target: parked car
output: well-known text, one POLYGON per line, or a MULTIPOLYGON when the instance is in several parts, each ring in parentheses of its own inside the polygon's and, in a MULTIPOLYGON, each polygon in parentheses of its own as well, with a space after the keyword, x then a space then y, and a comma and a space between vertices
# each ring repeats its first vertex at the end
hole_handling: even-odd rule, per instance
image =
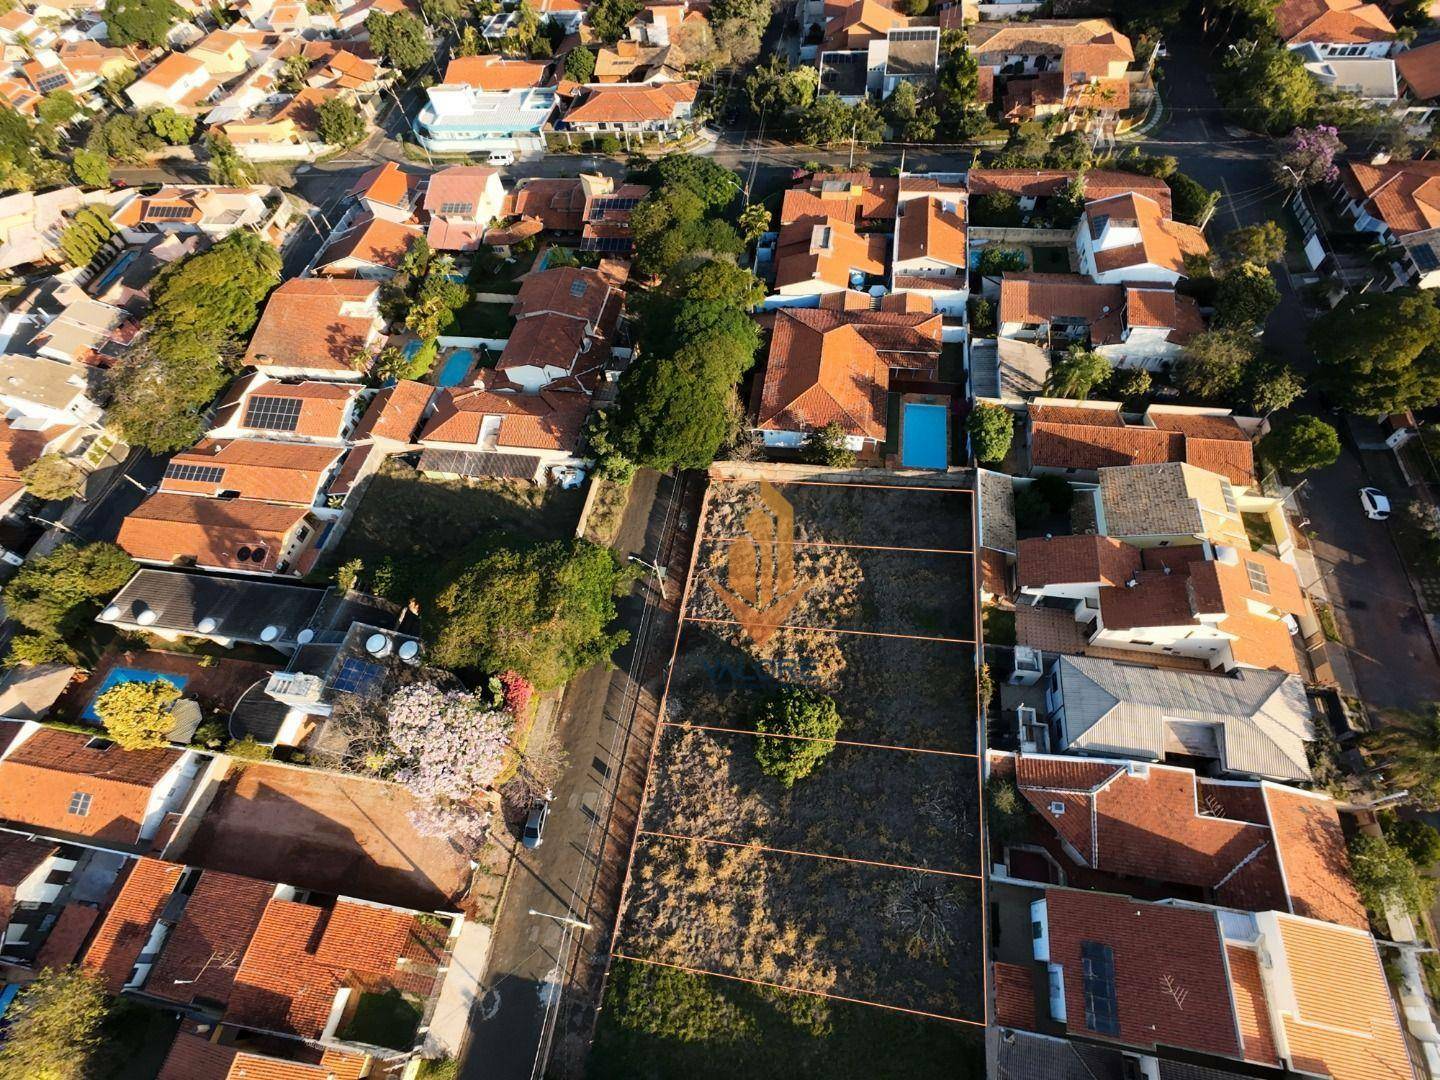
POLYGON ((1373 520, 1384 520, 1390 516, 1391 510, 1391 504, 1389 498, 1380 489, 1372 487, 1362 487, 1359 492, 1361 504, 1367 517, 1373 520))
POLYGON ((534 803, 522 833, 522 843, 528 849, 535 849, 543 844, 543 833, 550 809, 549 801, 544 799, 537 799, 534 803))
POLYGON ((488 166, 495 167, 509 166, 515 164, 515 156, 513 152, 503 151, 493 151, 488 154, 486 161, 488 166))

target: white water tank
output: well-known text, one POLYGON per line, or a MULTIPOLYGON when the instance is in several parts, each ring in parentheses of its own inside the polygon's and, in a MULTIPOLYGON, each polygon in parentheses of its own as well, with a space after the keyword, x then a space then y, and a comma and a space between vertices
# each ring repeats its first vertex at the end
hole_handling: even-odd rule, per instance
POLYGON ((368 637, 365 644, 366 652, 375 657, 383 657, 389 654, 392 648, 392 642, 388 635, 381 633, 375 633, 368 637))
POLYGON ((154 624, 158 618, 158 614, 152 609, 144 606, 137 614, 135 620, 140 625, 148 626, 154 624))
POLYGON ((407 663, 413 663, 418 656, 420 649, 419 643, 413 640, 409 640, 401 643, 397 650, 397 656, 403 661, 407 663))
POLYGON ((201 619, 197 624, 197 632, 204 634, 209 634, 214 632, 218 628, 218 623, 215 618, 207 616, 201 619))
POLYGON ((100 620, 106 622, 112 622, 119 618, 121 610, 117 605, 111 604, 106 607, 100 614, 100 620))
POLYGON ((299 632, 296 637, 297 644, 304 645, 309 643, 314 640, 315 634, 314 630, 307 627, 299 632))
POLYGON ((281 628, 272 624, 264 627, 260 634, 260 640, 265 643, 270 643, 276 641, 281 635, 281 628))
POLYGON ((1233 566, 1238 565, 1239 557, 1237 549, 1233 546, 1229 545, 1217 544, 1214 549, 1215 561, 1228 566, 1233 566))

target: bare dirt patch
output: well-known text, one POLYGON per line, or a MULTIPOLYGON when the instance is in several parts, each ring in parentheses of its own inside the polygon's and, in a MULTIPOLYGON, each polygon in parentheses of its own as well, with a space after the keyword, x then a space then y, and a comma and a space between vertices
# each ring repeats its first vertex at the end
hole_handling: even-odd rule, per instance
POLYGON ((977 767, 974 758, 838 745, 813 774, 789 789, 759 770, 754 751, 757 741, 772 737, 671 727, 662 731, 643 827, 652 831, 955 872, 976 873, 979 865, 977 767))
MULTIPOLYGON (((793 508, 796 541, 954 550, 971 549, 971 494, 965 490, 941 491, 895 487, 880 488, 838 484, 791 483, 774 485, 793 508)), ((727 482, 714 485, 705 533, 707 537, 738 537, 751 532, 746 520, 754 510, 763 510, 759 482, 727 482)))

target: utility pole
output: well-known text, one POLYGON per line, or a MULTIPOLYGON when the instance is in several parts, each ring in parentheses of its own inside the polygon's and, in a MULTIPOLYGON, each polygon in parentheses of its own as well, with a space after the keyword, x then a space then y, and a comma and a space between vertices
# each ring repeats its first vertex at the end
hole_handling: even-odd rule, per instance
POLYGON ((529 908, 528 915, 547 918, 573 929, 588 931, 593 929, 593 925, 569 916, 561 916, 529 908))
POLYGON ((666 585, 667 573, 667 568, 657 563, 651 563, 633 554, 628 557, 630 561, 651 572, 658 582, 663 600, 668 600, 666 585))

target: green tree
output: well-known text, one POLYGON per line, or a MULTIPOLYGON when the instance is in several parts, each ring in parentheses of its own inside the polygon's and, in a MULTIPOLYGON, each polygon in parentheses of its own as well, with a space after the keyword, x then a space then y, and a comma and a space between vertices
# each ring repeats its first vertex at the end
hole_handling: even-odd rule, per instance
POLYGON ((164 143, 137 114, 125 113, 114 113, 92 127, 86 141, 85 149, 106 155, 110 159, 135 164, 144 163, 150 152, 161 147, 164 143))
POLYGON ((808 776, 833 752, 842 721, 834 700, 818 691, 802 687, 783 687, 765 698, 758 706, 754 721, 756 731, 765 737, 755 739, 756 760, 762 771, 778 780, 785 788, 792 788, 795 782, 808 776))
POLYGON ((1014 421, 1008 409, 996 404, 977 401, 967 419, 967 428, 975 458, 981 463, 992 464, 1002 461, 1008 452, 1014 435, 1014 421))
POLYGON ((371 45, 389 65, 408 75, 416 71, 431 60, 434 51, 424 25, 419 18, 407 11, 398 12, 392 15, 381 11, 372 11, 365 20, 365 26, 371 37, 371 45))
POLYGON ((195 138, 196 120, 193 116, 179 113, 170 108, 159 108, 148 114, 148 122, 153 132, 167 143, 174 146, 188 145, 195 138))
POLYGON ((805 142, 817 145, 825 145, 852 141, 857 148, 864 148, 883 139, 884 123, 878 111, 867 99, 852 106, 844 102, 838 95, 826 92, 819 95, 800 120, 800 132, 805 142))
POLYGON ((906 126, 916 118, 920 107, 919 94, 914 84, 908 81, 901 81, 882 105, 882 114, 887 122, 898 132, 904 130, 906 126))
POLYGON ((693 271, 671 274, 641 308, 639 355, 621 378, 614 430, 615 448, 632 462, 665 471, 674 468, 705 468, 711 463, 730 430, 739 381, 752 364, 760 343, 759 332, 749 314, 764 298, 763 286, 750 272, 726 261, 708 260, 693 271))
POLYGON ((616 617, 615 598, 633 579, 611 550, 579 539, 538 543, 502 534, 490 534, 469 547, 454 564, 461 569, 437 597, 429 615, 432 660, 451 669, 490 672, 514 669, 541 691, 558 688, 579 671, 608 660, 612 652, 628 639, 626 632, 606 630, 616 617))
POLYGON ((1281 300, 1279 290, 1268 268, 1255 263, 1245 262, 1230 268, 1219 278, 1215 301, 1216 313, 1213 323, 1218 328, 1258 330, 1281 300))
POLYGON ((45 96, 37 106, 36 115, 40 122, 56 127, 63 126, 75 117, 81 110, 80 104, 72 94, 64 90, 56 90, 45 96))
POLYGON ((44 633, 21 633, 11 639, 6 659, 11 663, 31 666, 53 664, 74 665, 77 661, 76 652, 58 635, 44 633))
POLYGON ((1295 370, 1283 362, 1274 358, 1263 357, 1249 367, 1244 382, 1245 398, 1257 415, 1265 416, 1289 406, 1304 394, 1304 382, 1295 370))
POLYGON ((180 690, 166 679, 157 679, 150 681, 135 681, 119 683, 103 693, 95 703, 95 710, 106 730, 107 736, 124 750, 140 750, 165 746, 174 724, 170 709, 180 697, 180 690))
POLYGON ((220 130, 211 130, 204 135, 203 144, 208 160, 208 171, 212 183, 229 186, 243 186, 254 182, 255 174, 253 165, 240 155, 229 138, 220 130))
POLYGON ((836 422, 832 422, 810 433, 805 439, 801 452, 802 459, 809 463, 831 467, 848 468, 855 464, 856 455, 847 445, 847 434, 843 426, 836 422))
POLYGON ((647 171, 646 180, 654 186, 665 188, 682 188, 700 199, 707 213, 723 214, 736 204, 741 193, 741 186, 734 172, 705 157, 674 153, 658 158, 647 171))
POLYGON ((306 88, 310 69, 310 61, 303 55, 298 53, 287 57, 282 62, 280 70, 276 77, 276 89, 283 93, 295 94, 306 88))
POLYGON ((82 545, 64 544, 47 555, 28 560, 4 588, 3 595, 8 614, 27 629, 66 638, 94 615, 102 598, 107 598, 120 589, 134 573, 135 564, 123 550, 108 542, 82 545))
POLYGON ((0 1044, 0 1076, 41 1080, 88 1080, 102 1042, 102 1030, 111 1004, 97 976, 73 967, 44 969, 18 994, 7 1013, 8 1028, 6 1041, 0 1044))
POLYGON ((1287 246, 1287 240, 1284 228, 1272 219, 1259 224, 1237 228, 1226 235, 1223 242, 1228 261, 1236 263, 1251 263, 1261 266, 1267 266, 1284 258, 1287 246))
POLYGON ((663 186, 652 190, 632 212, 631 227, 634 240, 634 261, 637 269, 649 275, 666 275, 680 267, 711 258, 736 256, 743 248, 743 241, 730 222, 708 212, 704 200, 687 187, 663 186))
POLYGON ((1319 84, 1312 78, 1299 54, 1276 42, 1250 47, 1249 42, 1229 54, 1222 64, 1217 87, 1222 101, 1250 128, 1278 135, 1304 125, 1311 119, 1319 103, 1319 84))
POLYGON ((419 337, 427 340, 435 338, 454 322, 455 312, 468 300, 468 292, 461 282, 453 280, 455 265, 452 257, 446 255, 432 259, 419 283, 405 319, 405 325, 419 337))
POLYGON ((967 47, 964 31, 951 29, 944 32, 941 41, 941 62, 937 74, 937 91, 946 111, 951 112, 970 108, 976 103, 978 95, 978 62, 967 47))
POLYGON ((460 36, 454 48, 453 55, 457 57, 466 57, 479 55, 482 51, 483 45, 479 32, 474 25, 467 24, 462 28, 460 36))
POLYGON ((1385 838, 1361 834, 1353 838, 1349 845, 1351 876, 1366 908, 1378 917, 1383 917, 1387 908, 1393 905, 1413 914, 1425 911, 1434 900, 1437 882, 1421 872, 1404 849, 1385 838))
POLYGON ((85 478, 84 472, 69 459, 57 453, 49 453, 42 456, 22 471, 21 478, 30 494, 44 501, 62 500, 76 496, 85 478))
POLYGON ((92 206, 83 206, 74 213, 70 222, 62 232, 59 241, 59 246, 66 259, 72 266, 81 267, 88 266, 116 231, 109 219, 92 206))
POLYGON ((1316 417, 1303 416, 1283 426, 1272 429, 1260 442, 1260 450, 1265 458, 1287 472, 1299 473, 1329 466, 1338 459, 1341 449, 1339 438, 1335 428, 1316 417))
POLYGON ((760 203, 750 203, 741 213, 739 219, 740 232, 745 243, 752 244, 757 243, 769 229, 771 222, 771 212, 760 203))
POLYGON ((76 183, 84 187, 108 187, 110 182, 111 168, 105 155, 81 147, 73 152, 71 162, 72 174, 76 183))
POLYGON ((1004 228, 1020 226, 1022 220, 1022 216, 1016 196, 1003 190, 978 195, 971 198, 969 204, 969 214, 971 225, 1004 228))
POLYGON ((1219 192, 1207 189, 1187 175, 1177 171, 1167 179, 1167 183, 1171 189, 1173 218, 1178 221, 1201 227, 1209 218, 1218 202, 1219 192))
POLYGON ((105 20, 110 43, 119 46, 138 44, 153 48, 163 46, 172 27, 184 18, 184 11, 172 0, 116 0, 105 7, 105 20))
POLYGON ((596 53, 583 46, 577 46, 567 55, 564 70, 566 79, 583 84, 589 83, 593 78, 596 62, 596 53))
POLYGON ((1207 330, 1188 342, 1175 374, 1175 381, 1186 392, 1207 399, 1222 399, 1239 387, 1250 365, 1256 358, 1258 347, 1252 334, 1244 330, 1207 330))
POLYGON ((317 110, 317 130, 323 143, 330 146, 351 147, 360 142, 366 135, 366 122, 357 105, 341 97, 330 97, 320 104, 317 110))
POLYGON ((1350 293, 1339 305, 1319 317, 1311 326, 1309 341, 1319 362, 1317 379, 1337 406, 1351 412, 1374 416, 1430 406, 1440 397, 1440 311, 1428 293, 1403 290, 1391 292, 1350 293))
POLYGON ((1045 383, 1045 391, 1048 396, 1081 400, 1087 399, 1091 391, 1106 382, 1111 376, 1114 370, 1108 360, 1101 354, 1078 343, 1070 346, 1064 355, 1053 361, 1045 383))
POLYGON ((1387 714, 1384 725, 1366 737, 1365 744, 1378 764, 1382 767, 1389 787, 1396 793, 1404 789, 1421 808, 1429 810, 1440 808, 1440 704, 1430 702, 1417 712, 1400 712, 1387 714))
POLYGON ((513 12, 516 16, 516 20, 501 42, 501 50, 507 53, 529 55, 536 53, 542 41, 548 46, 548 39, 542 38, 539 16, 533 5, 527 0, 521 0, 513 12))
POLYGON ((622 37, 640 9, 639 0, 598 0, 587 9, 587 21, 596 39, 607 44, 612 44, 622 37))
POLYGON ((1388 821, 1383 825, 1385 834, 1392 844, 1400 847, 1417 867, 1426 871, 1440 862, 1440 830, 1421 820, 1411 818, 1388 821))
POLYGON ((997 277, 1008 272, 1023 272, 1027 265, 1027 258, 1024 249, 1002 247, 995 244, 987 244, 981 251, 978 267, 978 271, 982 276, 997 277))
POLYGON ((467 0, 421 0, 420 7, 424 18, 432 24, 446 22, 455 24, 466 16, 470 9, 467 0))

